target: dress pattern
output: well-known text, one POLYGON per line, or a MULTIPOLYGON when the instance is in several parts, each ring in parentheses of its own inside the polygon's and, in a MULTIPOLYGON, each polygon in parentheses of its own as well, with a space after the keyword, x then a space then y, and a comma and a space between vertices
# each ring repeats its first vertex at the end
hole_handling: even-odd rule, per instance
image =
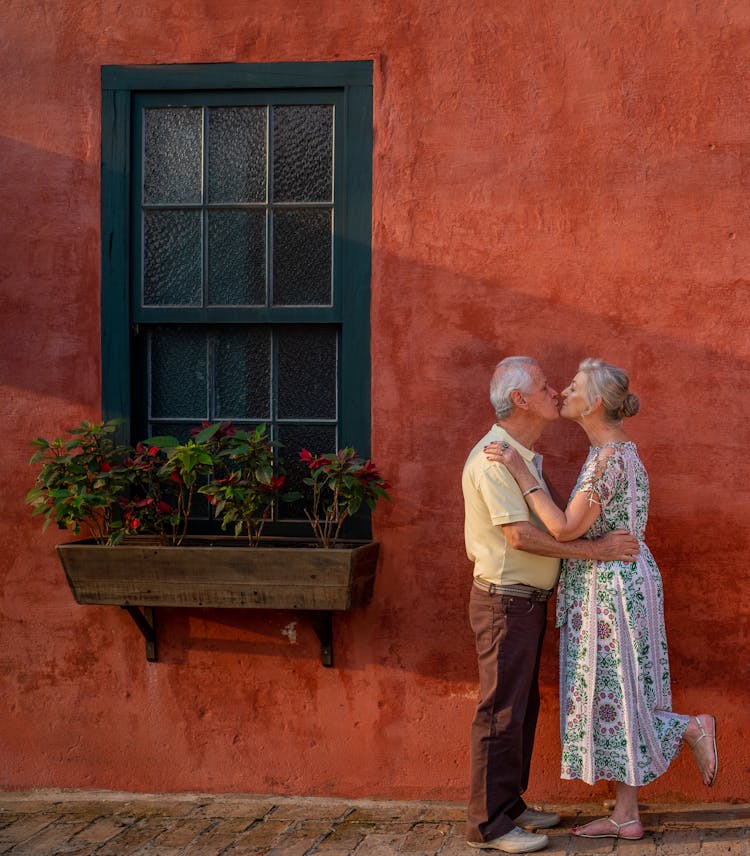
POLYGON ((633 442, 619 442, 591 448, 570 498, 583 490, 590 500, 601 505, 601 513, 585 537, 596 538, 614 529, 628 529, 640 542, 640 554, 635 562, 605 562, 593 560, 564 560, 557 596, 557 625, 560 629, 560 674, 562 779, 580 779, 589 784, 604 779, 641 787, 662 775, 679 752, 689 717, 672 713, 669 663, 663 608, 663 592, 660 572, 644 540, 649 500, 649 479, 633 442))

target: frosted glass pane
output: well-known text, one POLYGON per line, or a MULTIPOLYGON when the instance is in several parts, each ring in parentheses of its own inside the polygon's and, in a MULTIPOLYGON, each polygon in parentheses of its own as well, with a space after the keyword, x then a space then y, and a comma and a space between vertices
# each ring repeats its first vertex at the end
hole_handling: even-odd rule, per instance
POLYGON ((273 108, 273 199, 277 202, 332 202, 333 105, 301 105, 296 106, 277 106, 273 108))
POLYGON ((241 330, 222 329, 215 339, 214 352, 214 418, 221 420, 268 420, 270 416, 271 376, 271 335, 268 329, 250 328, 241 330))
POLYGON ((290 520, 306 520, 304 509, 306 502, 309 508, 308 498, 312 490, 302 481, 309 475, 309 468, 299 460, 299 452, 303 447, 315 454, 336 453, 336 437, 337 431, 335 426, 307 425, 281 425, 279 429, 279 438, 282 444, 280 455, 284 458, 286 479, 285 490, 301 492, 304 498, 295 503, 279 503, 279 519, 290 520))
POLYGON ((149 108, 144 110, 144 153, 143 197, 146 204, 200 203, 202 183, 202 108, 149 108))
POLYGON ((251 211, 213 210, 208 213, 209 244, 208 249, 208 305, 266 305, 266 300, 266 224, 266 214, 262 211, 251 211))
POLYGON ((328 209, 296 209, 292 210, 278 210, 273 213, 273 305, 330 305, 332 301, 332 211, 328 209))
POLYGON ((182 328, 178 329, 158 328, 151 332, 149 339, 150 402, 150 419, 192 419, 197 424, 208 418, 207 405, 207 352, 205 332, 182 328))
POLYGON ((208 115, 208 197, 210 202, 264 202, 266 197, 266 143, 267 107, 224 107, 210 109, 208 115))
POLYGON ((202 305, 202 264, 201 217, 199 211, 144 211, 143 230, 143 305, 202 305))
POLYGON ((312 418, 335 419, 337 408, 336 388, 337 382, 337 337, 335 329, 323 327, 286 327, 279 329, 277 341, 278 355, 278 416, 282 419, 308 419, 312 418))

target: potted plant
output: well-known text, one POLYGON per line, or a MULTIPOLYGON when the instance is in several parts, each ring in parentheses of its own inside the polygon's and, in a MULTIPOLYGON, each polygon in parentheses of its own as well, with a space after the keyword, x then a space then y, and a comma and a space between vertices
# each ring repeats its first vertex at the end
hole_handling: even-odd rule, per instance
POLYGON ((285 482, 285 476, 275 471, 274 446, 266 431, 265 425, 260 425, 251 432, 224 429, 226 441, 218 446, 214 456, 215 464, 222 464, 221 471, 216 466, 210 482, 199 489, 199 493, 206 495, 214 508, 223 530, 233 527, 235 536, 246 533, 251 547, 259 544, 264 526, 274 505, 280 501, 289 502, 302 497, 297 491, 280 494, 285 482))
POLYGON ((113 437, 120 423, 116 419, 102 423, 82 422, 80 426, 69 431, 70 437, 47 440, 39 437, 31 442, 37 448, 29 463, 42 465, 34 487, 27 493, 26 502, 33 507, 33 516, 43 515, 45 529, 54 521, 60 529, 70 529, 78 535, 82 527, 88 529, 96 544, 115 543, 115 534, 121 531, 122 527, 116 516, 118 501, 128 488, 128 474, 124 461, 130 449, 115 443, 113 437))
POLYGON ((312 488, 312 500, 310 509, 304 509, 319 545, 327 548, 333 547, 338 543, 344 523, 358 511, 364 502, 373 511, 380 499, 390 500, 387 491, 388 485, 372 462, 358 457, 354 449, 348 446, 335 454, 316 456, 306 449, 301 450, 299 458, 309 466, 310 476, 303 481, 312 488))
POLYGON ((310 507, 304 510, 312 528, 313 539, 264 538, 261 533, 274 503, 301 498, 299 493, 281 493, 285 483, 274 447, 263 425, 250 432, 237 431, 227 423, 201 426, 185 444, 173 437, 152 437, 131 447, 116 445, 112 439, 117 422, 86 423, 70 432, 71 439, 33 440, 37 450, 31 462, 43 464, 36 483, 26 497, 36 513, 75 533, 88 526, 94 538, 56 546, 73 595, 79 603, 120 605, 128 610, 147 639, 152 660, 156 657, 152 607, 276 608, 322 611, 329 615, 321 635, 330 652, 330 611, 365 605, 371 597, 379 548, 377 542, 341 542, 342 524, 365 503, 372 509, 380 499, 388 499, 387 485, 371 462, 360 459, 352 448, 342 449, 337 454, 315 455, 304 449, 299 456, 309 466, 310 507), (234 536, 189 534, 189 513, 198 494, 206 495, 224 529, 232 528, 234 536))

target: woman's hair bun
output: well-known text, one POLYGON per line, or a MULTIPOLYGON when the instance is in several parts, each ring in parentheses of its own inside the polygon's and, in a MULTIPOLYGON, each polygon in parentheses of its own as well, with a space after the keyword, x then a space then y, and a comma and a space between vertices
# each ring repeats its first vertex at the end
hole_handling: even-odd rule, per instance
POLYGON ((622 369, 607 363, 600 359, 587 358, 579 364, 579 371, 587 373, 586 396, 589 404, 593 406, 596 395, 600 397, 605 415, 611 421, 619 423, 625 417, 635 416, 639 412, 640 404, 638 396, 629 391, 629 379, 627 373, 622 369))
POLYGON ((637 395, 631 392, 629 392, 625 397, 620 408, 621 413, 623 417, 631 417, 636 415, 640 408, 640 401, 637 395))

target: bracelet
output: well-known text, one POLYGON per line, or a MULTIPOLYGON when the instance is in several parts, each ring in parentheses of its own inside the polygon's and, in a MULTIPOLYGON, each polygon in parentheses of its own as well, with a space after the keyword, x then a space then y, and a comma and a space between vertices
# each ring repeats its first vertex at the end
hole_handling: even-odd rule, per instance
POLYGON ((541 487, 537 484, 522 493, 522 497, 526 497, 530 494, 536 491, 541 490, 541 487))

